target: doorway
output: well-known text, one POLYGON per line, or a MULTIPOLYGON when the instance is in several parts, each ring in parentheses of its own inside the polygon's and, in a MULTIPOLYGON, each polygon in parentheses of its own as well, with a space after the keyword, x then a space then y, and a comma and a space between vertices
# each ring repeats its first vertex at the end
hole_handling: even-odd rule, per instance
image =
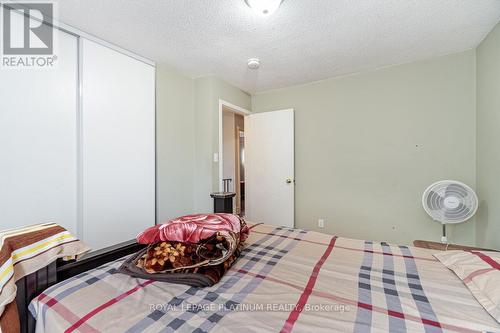
POLYGON ((219 191, 235 192, 232 212, 243 216, 250 221, 282 226, 294 227, 294 189, 295 185, 294 168, 294 110, 290 109, 253 113, 220 100, 219 105, 219 149, 218 153, 219 181, 219 191))
POLYGON ((219 190, 225 192, 233 192, 236 194, 233 201, 233 213, 245 217, 245 116, 251 113, 247 111, 224 101, 220 101, 219 128, 219 190))

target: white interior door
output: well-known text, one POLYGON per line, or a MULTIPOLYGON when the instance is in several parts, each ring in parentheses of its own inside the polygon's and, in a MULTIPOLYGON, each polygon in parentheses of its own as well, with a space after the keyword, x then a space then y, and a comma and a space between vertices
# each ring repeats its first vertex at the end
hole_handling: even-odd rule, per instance
MULTIPOLYGON (((77 181, 77 86, 78 58, 76 37, 55 29, 58 40, 58 67, 46 69, 22 69, 0 70, 0 230, 25 226, 33 224, 51 222, 58 223, 76 235, 77 231, 77 199, 76 195, 77 181)), ((22 28, 22 16, 14 15, 13 20, 19 21, 22 28)))
POLYGON ((155 224, 155 71, 154 67, 99 44, 82 39, 82 185, 83 240, 95 249, 101 248, 132 239, 144 229, 155 224))
POLYGON ((253 114, 245 117, 245 192, 246 218, 252 222, 292 227, 294 226, 294 114, 293 109, 253 114))

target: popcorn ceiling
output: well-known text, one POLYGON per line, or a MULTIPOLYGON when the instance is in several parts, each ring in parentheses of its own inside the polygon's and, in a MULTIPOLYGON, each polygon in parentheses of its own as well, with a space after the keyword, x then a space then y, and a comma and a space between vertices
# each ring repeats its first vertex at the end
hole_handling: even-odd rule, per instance
POLYGON ((203 1, 199 0, 128 1, 115 0, 58 0, 60 21, 160 63, 165 63, 192 78, 209 75, 215 75, 250 93, 285 87, 352 73, 367 71, 386 66, 416 61, 475 48, 500 20, 500 0, 494 0, 334 0, 286 0, 273 16, 265 19, 256 15, 240 0, 203 1), (254 72, 247 68, 247 58, 258 57, 263 65, 254 72))

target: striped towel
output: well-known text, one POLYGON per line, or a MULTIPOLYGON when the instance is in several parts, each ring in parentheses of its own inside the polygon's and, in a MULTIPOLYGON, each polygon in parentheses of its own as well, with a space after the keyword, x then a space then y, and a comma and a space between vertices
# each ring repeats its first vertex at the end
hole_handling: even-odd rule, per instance
POLYGON ((47 223, 30 226, 22 228, 0 231, 0 332, 14 332, 19 331, 19 319, 16 305, 14 301, 16 296, 16 281, 44 267, 58 258, 69 257, 74 257, 91 250, 62 227, 53 223, 47 223))

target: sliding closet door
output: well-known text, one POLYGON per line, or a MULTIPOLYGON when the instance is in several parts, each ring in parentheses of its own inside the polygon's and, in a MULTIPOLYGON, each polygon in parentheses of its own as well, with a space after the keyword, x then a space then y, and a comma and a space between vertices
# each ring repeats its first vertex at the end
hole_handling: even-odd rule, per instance
POLYGON ((155 74, 154 67, 94 42, 82 39, 81 49, 82 97, 82 216, 83 240, 95 249, 132 239, 145 228, 155 224, 155 74))
POLYGON ((47 69, 0 69, 0 230, 45 222, 57 222, 76 234, 77 172, 77 125, 76 121, 77 99, 77 53, 77 37, 55 30, 58 42, 58 67, 47 69))

